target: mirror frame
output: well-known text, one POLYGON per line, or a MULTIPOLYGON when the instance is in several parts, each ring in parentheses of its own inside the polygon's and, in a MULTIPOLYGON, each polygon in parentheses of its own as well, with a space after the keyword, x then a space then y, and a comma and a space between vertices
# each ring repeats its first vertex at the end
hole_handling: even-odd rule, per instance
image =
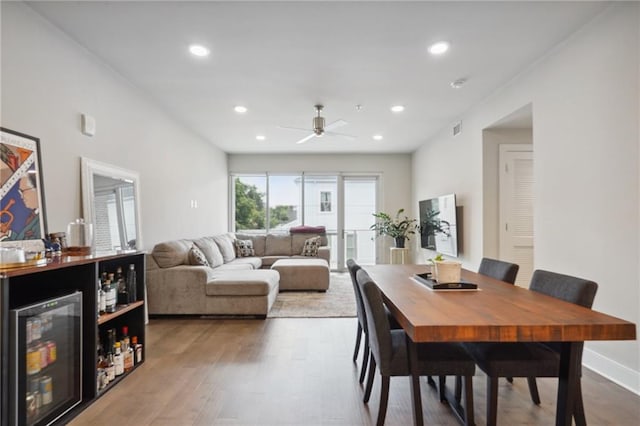
POLYGON ((90 159, 85 157, 81 157, 82 210, 85 221, 95 224, 94 191, 94 174, 116 179, 121 180, 129 180, 133 182, 135 199, 136 241, 136 250, 141 250, 142 244, 141 222, 140 199, 140 188, 139 173, 116 166, 90 159))

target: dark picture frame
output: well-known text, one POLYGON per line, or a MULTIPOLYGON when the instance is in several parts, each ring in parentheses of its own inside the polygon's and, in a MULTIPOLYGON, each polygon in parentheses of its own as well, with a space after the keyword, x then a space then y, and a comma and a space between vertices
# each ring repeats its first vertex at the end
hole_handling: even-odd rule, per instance
POLYGON ((5 128, 0 126, 0 247, 21 247, 26 250, 39 251, 44 247, 42 239, 47 237, 47 229, 44 190, 44 183, 41 160, 40 142, 39 138, 5 128))

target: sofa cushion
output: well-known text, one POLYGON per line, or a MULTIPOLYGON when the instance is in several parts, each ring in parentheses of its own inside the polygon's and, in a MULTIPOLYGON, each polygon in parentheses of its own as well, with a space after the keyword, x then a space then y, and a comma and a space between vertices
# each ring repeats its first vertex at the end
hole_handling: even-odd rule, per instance
POLYGON ((236 239, 245 240, 251 240, 253 244, 253 248, 254 250, 255 256, 261 257, 265 255, 266 239, 266 234, 247 234, 237 233, 235 236, 236 239))
POLYGON ((304 256, 313 257, 317 257, 318 253, 318 250, 320 242, 320 237, 314 237, 307 239, 304 244, 303 249, 301 253, 304 256))
POLYGON ((262 265, 262 263, 261 258, 257 257, 239 257, 230 262, 224 265, 248 265, 252 268, 255 269, 259 269, 262 265))
POLYGON ((189 263, 188 254, 193 242, 189 240, 182 239, 159 243, 155 245, 152 251, 152 256, 160 268, 168 268, 180 265, 188 265, 189 263))
POLYGON ((291 236, 287 234, 268 234, 266 237, 266 245, 265 256, 272 256, 276 255, 283 256, 290 256, 292 253, 291 236))
POLYGON ((194 244, 191 248, 189 252, 189 264, 194 265, 211 266, 210 265, 204 253, 194 244))
POLYGON ((214 271, 218 272, 223 271, 231 271, 233 270, 238 271, 236 270, 250 271, 254 269, 254 268, 251 264, 247 263, 239 263, 234 260, 233 262, 223 264, 216 268, 215 269, 214 271))
POLYGON ((279 279, 279 272, 271 270, 257 270, 250 273, 242 271, 229 271, 221 272, 205 285, 205 291, 207 296, 260 296, 267 295, 272 291, 277 290, 279 279))
POLYGON ((240 258, 241 257, 250 257, 255 256, 255 252, 253 248, 253 243, 251 239, 243 240, 238 239, 234 240, 236 252, 236 257, 240 258))
POLYGON ((223 257, 224 263, 228 263, 236 257, 234 245, 234 234, 227 233, 214 236, 213 239, 218 246, 223 257))
POLYGON ((215 241, 210 237, 204 237, 193 241, 194 243, 204 254, 211 267, 216 267, 222 265, 224 262, 223 257, 215 241))
POLYGON ((272 266, 276 261, 283 259, 288 259, 291 257, 289 256, 264 256, 261 258, 262 262, 262 268, 268 268, 272 266))

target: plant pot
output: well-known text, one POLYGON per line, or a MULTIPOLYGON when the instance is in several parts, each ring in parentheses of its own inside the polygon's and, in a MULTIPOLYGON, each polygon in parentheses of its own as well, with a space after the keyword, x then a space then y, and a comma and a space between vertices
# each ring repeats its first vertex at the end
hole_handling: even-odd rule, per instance
POLYGON ((460 282, 461 276, 461 263, 454 261, 446 260, 444 261, 438 261, 434 262, 435 269, 434 267, 435 272, 434 279, 441 283, 455 283, 460 282))
POLYGON ((405 246, 406 238, 402 237, 398 237, 394 239, 395 241, 395 247, 398 248, 404 248, 405 246))

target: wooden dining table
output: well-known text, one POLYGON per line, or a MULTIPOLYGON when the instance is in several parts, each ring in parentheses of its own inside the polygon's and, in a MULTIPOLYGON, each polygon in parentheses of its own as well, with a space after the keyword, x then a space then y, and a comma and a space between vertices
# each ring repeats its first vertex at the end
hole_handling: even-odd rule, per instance
POLYGON ((560 366, 556 413, 556 425, 571 425, 576 393, 576 387, 570 385, 579 379, 581 365, 578 353, 579 342, 594 340, 636 340, 636 325, 630 322, 482 275, 462 269, 461 280, 477 284, 477 290, 432 290, 414 278, 415 274, 429 272, 431 267, 423 265, 384 265, 364 266, 365 270, 381 290, 386 305, 406 333, 411 373, 411 388, 414 424, 422 426, 423 420, 417 360, 416 342, 561 342, 560 366))

